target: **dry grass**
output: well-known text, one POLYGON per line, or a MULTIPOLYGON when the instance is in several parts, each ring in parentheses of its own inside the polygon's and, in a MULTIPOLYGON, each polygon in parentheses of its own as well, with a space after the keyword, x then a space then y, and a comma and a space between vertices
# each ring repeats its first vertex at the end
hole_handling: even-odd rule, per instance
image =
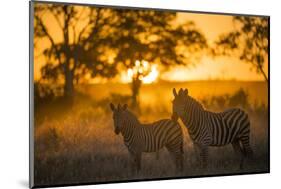
MULTIPOLYGON (((51 103, 40 104, 35 108, 37 113, 35 119, 35 185, 65 184, 70 184, 88 182, 97 182, 138 179, 160 178, 165 177, 206 175, 219 174, 228 174, 242 172, 255 172, 268 171, 268 126, 267 103, 263 101, 264 97, 260 98, 259 103, 252 104, 251 94, 247 100, 247 105, 239 104, 244 107, 249 114, 252 125, 251 143, 254 149, 255 159, 250 162, 248 161, 244 170, 238 170, 238 159, 230 146, 219 148, 212 148, 210 151, 210 157, 208 169, 202 169, 198 168, 198 161, 187 132, 186 128, 182 127, 185 136, 184 157, 184 173, 176 173, 168 152, 164 149, 160 151, 160 159, 156 160, 156 153, 144 154, 142 161, 142 171, 137 174, 132 174, 128 153, 121 136, 116 136, 113 131, 112 116, 108 106, 109 101, 118 101, 117 97, 110 98, 109 92, 99 93, 95 95, 88 90, 85 90, 92 97, 78 96, 73 106, 62 105, 58 100, 51 103)), ((170 117, 171 113, 171 94, 161 98, 153 96, 153 91, 146 86, 142 90, 142 99, 146 103, 142 103, 141 110, 138 115, 142 122, 147 122, 159 119, 170 117)), ((225 107, 217 107, 216 100, 211 99, 222 97, 224 93, 217 95, 205 95, 200 98, 209 109, 227 108, 227 103, 224 104, 225 107)), ((161 89, 158 85, 158 90, 154 90, 156 94, 171 91, 172 87, 167 84, 161 89)), ((123 101, 126 101, 126 90, 121 90, 124 92, 121 96, 123 101)), ((116 93, 115 89, 111 89, 116 93)))

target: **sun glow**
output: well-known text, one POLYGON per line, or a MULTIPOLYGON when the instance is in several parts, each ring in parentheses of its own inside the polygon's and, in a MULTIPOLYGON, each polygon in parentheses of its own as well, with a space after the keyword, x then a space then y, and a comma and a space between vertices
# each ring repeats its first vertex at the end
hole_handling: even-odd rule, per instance
POLYGON ((151 67, 151 71, 147 76, 142 79, 143 83, 148 84, 155 82, 157 80, 159 73, 158 69, 157 71, 157 67, 156 65, 152 65, 151 67))
POLYGON ((122 73, 121 76, 121 81, 125 83, 133 82, 131 81, 135 78, 137 78, 143 82, 145 84, 150 84, 157 81, 159 74, 158 68, 156 64, 149 64, 147 61, 143 60, 141 61, 137 60, 133 68, 129 68, 127 71, 122 73))

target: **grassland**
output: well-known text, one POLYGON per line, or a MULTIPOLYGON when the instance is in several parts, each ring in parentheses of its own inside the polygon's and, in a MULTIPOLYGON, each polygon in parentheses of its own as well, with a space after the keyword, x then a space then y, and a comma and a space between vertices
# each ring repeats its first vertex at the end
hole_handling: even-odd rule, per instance
POLYGON ((239 160, 230 146, 210 149, 210 158, 208 167, 204 169, 199 169, 197 157, 186 129, 182 124, 182 129, 184 133, 184 173, 176 173, 166 148, 161 150, 159 160, 156 159, 155 153, 148 153, 143 155, 141 173, 133 174, 130 170, 130 162, 127 150, 123 143, 122 136, 114 135, 113 128, 112 115, 108 103, 113 102, 130 103, 130 87, 125 84, 105 84, 82 86, 77 87, 77 94, 72 105, 64 103, 59 99, 35 101, 35 185, 66 184, 93 182, 99 182, 170 177, 223 174, 229 174, 245 172, 263 172, 268 171, 268 103, 267 84, 262 82, 240 82, 232 81, 224 82, 212 81, 202 82, 171 83, 165 82, 142 86, 140 94, 140 109, 135 111, 142 123, 170 117, 171 113, 172 88, 188 87, 190 95, 201 101, 207 109, 214 111, 220 111, 229 107, 238 106, 246 110, 251 120, 251 143, 253 147, 255 156, 254 160, 246 162, 244 170, 239 170, 239 160))

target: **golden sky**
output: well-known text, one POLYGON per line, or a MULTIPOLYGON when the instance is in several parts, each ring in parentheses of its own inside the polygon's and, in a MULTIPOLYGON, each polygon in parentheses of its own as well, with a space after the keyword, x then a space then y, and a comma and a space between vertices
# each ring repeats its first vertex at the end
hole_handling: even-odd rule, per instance
MULTIPOLYGON (((222 57, 214 59, 205 55, 201 60, 202 61, 195 66, 191 67, 181 67, 175 68, 161 77, 165 78, 169 78, 172 80, 196 80, 219 79, 225 79, 248 80, 259 80, 263 81, 264 79, 262 75, 256 73, 256 70, 251 67, 251 65, 239 60, 238 58, 226 57, 222 57)), ((178 19, 182 21, 189 20, 193 21, 200 30, 205 36, 210 44, 215 41, 220 34, 229 32, 234 29, 233 20, 232 22, 233 17, 229 16, 209 14, 180 13, 179 14, 178 19)), ((266 73, 268 73, 268 66, 266 63, 264 68, 266 73)))
MULTIPOLYGON (((180 67, 175 67, 170 70, 160 74, 160 78, 166 80, 184 81, 189 80, 197 80, 220 79, 250 80, 264 80, 263 75, 257 74, 255 69, 252 69, 250 64, 243 62, 236 58, 226 57, 222 57, 214 59, 208 56, 204 56, 199 63, 196 64, 196 66, 180 67)), ((216 15, 208 14, 182 13, 178 13, 178 22, 194 21, 197 28, 204 34, 207 39, 210 45, 220 34, 230 32, 234 27, 232 20, 233 16, 216 15)), ((37 44, 37 48, 35 49, 34 58, 35 63, 34 68, 34 79, 37 80, 40 78, 40 71, 41 67, 45 64, 45 60, 44 56, 40 55, 43 49, 50 45, 48 40, 42 40, 37 44)), ((49 29, 51 34, 55 39, 56 42, 62 40, 60 31, 56 22, 52 15, 46 15, 44 20, 49 29)), ((268 73, 268 67, 265 63, 265 72, 268 73)), ((81 23, 82 28, 83 23, 81 23)))

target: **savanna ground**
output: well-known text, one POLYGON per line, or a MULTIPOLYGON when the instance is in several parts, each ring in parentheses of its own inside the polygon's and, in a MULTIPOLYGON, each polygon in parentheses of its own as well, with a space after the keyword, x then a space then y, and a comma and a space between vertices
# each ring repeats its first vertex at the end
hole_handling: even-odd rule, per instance
POLYGON ((249 172, 268 172, 268 101, 267 84, 263 82, 212 81, 190 82, 178 83, 160 82, 155 84, 143 85, 140 92, 140 110, 133 110, 138 116, 141 122, 145 123, 165 118, 170 118, 172 107, 171 102, 172 98, 172 88, 185 87, 189 89, 189 94, 202 102, 207 109, 214 111, 220 111, 229 107, 242 107, 249 115, 251 123, 251 142, 254 152, 254 160, 246 162, 244 170, 239 170, 239 160, 230 145, 223 147, 210 149, 209 166, 205 169, 199 169, 198 161, 186 128, 181 123, 184 136, 184 172, 176 173, 169 155, 165 148, 159 152, 159 160, 156 159, 156 153, 147 153, 143 155, 141 172, 137 174, 131 173, 129 156, 121 135, 115 135, 113 128, 112 113, 109 107, 110 102, 119 103, 129 103, 130 88, 128 84, 98 84, 79 86, 73 104, 69 105, 58 98, 40 99, 35 101, 35 185, 42 185, 86 183, 140 179, 144 179, 203 175, 226 174, 249 172))

